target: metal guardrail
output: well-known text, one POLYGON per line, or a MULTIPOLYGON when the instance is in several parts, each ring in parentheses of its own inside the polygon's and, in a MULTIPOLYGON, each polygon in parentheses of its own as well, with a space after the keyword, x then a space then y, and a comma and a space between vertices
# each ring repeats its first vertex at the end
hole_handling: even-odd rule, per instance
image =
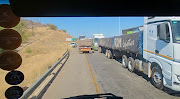
POLYGON ((63 55, 63 57, 62 58, 58 60, 58 62, 53 65, 48 71, 41 76, 41 78, 40 78, 30 87, 24 92, 20 99, 27 99, 37 88, 51 73, 58 65, 65 57, 69 55, 69 50, 67 50, 63 55))

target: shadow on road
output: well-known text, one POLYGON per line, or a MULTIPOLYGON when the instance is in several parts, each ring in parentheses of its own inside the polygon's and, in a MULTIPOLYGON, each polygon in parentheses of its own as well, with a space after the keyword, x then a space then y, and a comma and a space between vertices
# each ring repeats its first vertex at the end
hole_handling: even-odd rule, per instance
POLYGON ((66 58, 64 63, 61 63, 62 65, 56 73, 52 73, 54 76, 45 87, 43 90, 44 91, 41 91, 39 95, 37 97, 33 97, 30 99, 42 99, 43 96, 50 86, 56 77, 64 66, 64 65, 67 61, 69 57, 69 54, 66 58))
MULTIPOLYGON (((168 94, 174 96, 180 97, 180 92, 174 91, 170 89, 165 87, 162 91, 163 91, 168 94)), ((146 80, 146 81, 151 83, 152 85, 151 79, 150 81, 150 77, 149 79, 148 76, 142 72, 140 72, 136 70, 135 69, 134 73, 139 76, 140 76, 146 80)), ((122 59, 120 58, 113 58, 120 63, 122 63, 122 59)))
MULTIPOLYGON (((150 80, 147 75, 146 75, 143 73, 136 70, 133 72, 138 75, 139 76, 140 76, 146 80, 148 83, 150 80)), ((121 63, 122 62, 121 58, 114 58, 115 60, 121 63)))

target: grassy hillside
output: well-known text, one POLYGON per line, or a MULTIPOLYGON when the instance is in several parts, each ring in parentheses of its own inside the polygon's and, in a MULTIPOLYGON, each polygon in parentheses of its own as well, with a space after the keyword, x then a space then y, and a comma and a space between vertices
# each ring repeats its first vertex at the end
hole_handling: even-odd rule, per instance
MULTIPOLYGON (((72 36, 66 33, 62 30, 58 30, 55 25, 49 24, 44 25, 40 23, 34 22, 33 25, 33 29, 32 26, 32 21, 24 20, 22 20, 14 29, 18 31, 21 35, 23 40, 23 44, 17 49, 18 52, 21 56, 23 61, 21 66, 16 70, 18 70, 24 73, 25 79, 19 86, 23 87, 25 86, 29 87, 40 77, 48 70, 48 67, 53 65, 58 59, 62 57, 63 54, 69 46, 69 42, 64 41, 67 37, 71 37, 72 36), (53 25, 53 29, 52 27, 53 25)), ((0 86, 4 86, 0 88, 0 99, 5 99, 4 94, 5 90, 11 86, 7 84, 4 79, 5 75, 9 72, 7 71, 0 70, 1 79, 0 82, 0 86)))

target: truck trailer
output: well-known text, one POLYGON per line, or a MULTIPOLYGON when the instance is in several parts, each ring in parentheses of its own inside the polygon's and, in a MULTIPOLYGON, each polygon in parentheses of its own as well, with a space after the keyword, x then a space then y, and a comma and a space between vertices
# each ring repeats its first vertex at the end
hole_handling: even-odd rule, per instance
POLYGON ((93 49, 93 39, 91 39, 85 38, 87 39, 82 39, 78 41, 79 51, 79 53, 85 53, 83 52, 93 53, 94 52, 93 49))
POLYGON ((159 89, 163 89, 165 87, 171 89, 175 91, 180 91, 180 17, 145 17, 144 20, 143 30, 141 25, 139 31, 137 31, 138 27, 136 27, 136 32, 133 32, 129 34, 124 33, 123 35, 106 38, 99 39, 99 43, 98 41, 99 46, 98 50, 100 53, 104 52, 106 56, 110 59, 116 57, 121 57, 122 59, 122 65, 124 68, 128 68, 129 72, 133 72, 136 70, 145 74, 151 79, 152 83, 155 87, 159 89))

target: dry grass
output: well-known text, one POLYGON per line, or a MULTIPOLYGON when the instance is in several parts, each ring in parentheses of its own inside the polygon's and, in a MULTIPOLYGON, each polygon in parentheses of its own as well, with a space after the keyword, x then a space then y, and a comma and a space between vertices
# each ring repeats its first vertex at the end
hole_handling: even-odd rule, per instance
MULTIPOLYGON (((69 42, 66 42, 65 39, 67 37, 72 37, 60 30, 51 30, 46 27, 40 27, 42 28, 38 28, 34 29, 34 35, 28 39, 31 40, 36 40, 37 41, 27 46, 18 52, 21 56, 23 60, 22 65, 16 70, 18 70, 24 73, 25 78, 24 80, 19 86, 23 87, 24 86, 30 87, 36 80, 40 77, 48 70, 48 66, 52 66, 58 59, 62 57, 63 53, 65 52, 67 48, 68 48, 72 49, 69 46, 69 42), (31 51, 29 54, 26 49, 30 49, 31 51), (37 39, 39 39, 38 41, 37 39)), ((9 72, 1 70, 0 71, 0 76, 1 74, 0 87, 1 85, 0 92, 0 99, 5 99, 4 94, 5 90, 11 86, 7 84, 4 79, 6 74, 9 72)))

